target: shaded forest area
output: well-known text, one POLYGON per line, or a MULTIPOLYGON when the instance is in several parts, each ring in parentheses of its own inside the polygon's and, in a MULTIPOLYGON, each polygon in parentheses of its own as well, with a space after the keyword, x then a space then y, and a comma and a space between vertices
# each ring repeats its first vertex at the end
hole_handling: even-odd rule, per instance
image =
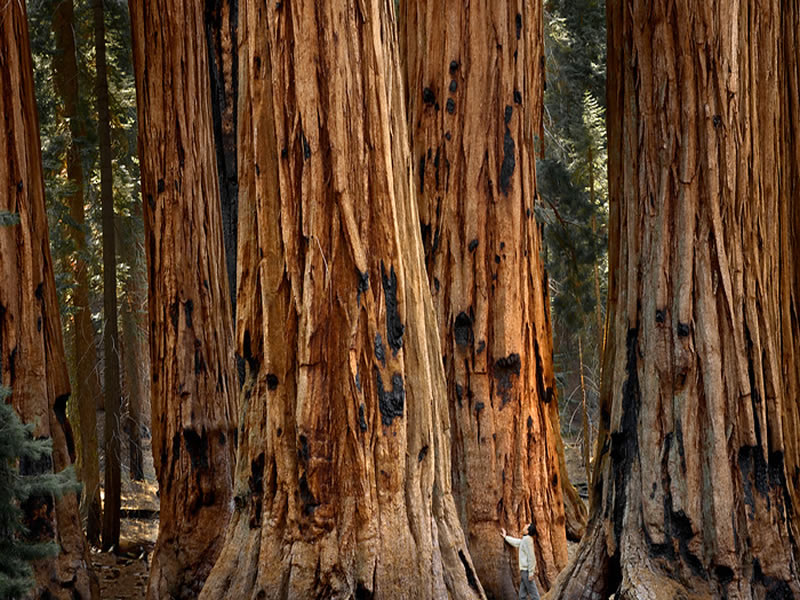
POLYGON ((798 153, 799 2, 682 2, 531 0, 493 2, 181 0, 14 0, 0 4, 0 447, 0 594, 1 598, 516 598, 520 580, 516 551, 499 534, 521 535, 532 524, 536 587, 549 599, 800 598, 796 516, 800 456, 797 307, 798 153))

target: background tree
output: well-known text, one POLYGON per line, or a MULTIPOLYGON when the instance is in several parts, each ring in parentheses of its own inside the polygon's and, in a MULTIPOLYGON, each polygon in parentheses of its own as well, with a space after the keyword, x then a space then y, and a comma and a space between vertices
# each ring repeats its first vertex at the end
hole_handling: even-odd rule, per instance
POLYGON ((782 362, 791 339, 784 338, 795 301, 781 302, 782 283, 797 275, 780 258, 793 250, 778 215, 788 213, 795 189, 784 186, 781 168, 797 105, 783 99, 796 83, 796 49, 797 17, 778 2, 763 4, 756 20, 748 3, 625 3, 609 2, 609 160, 610 234, 609 331, 606 343, 592 520, 575 559, 560 577, 552 598, 585 598, 696 597, 791 598, 799 595, 794 497, 787 491, 787 452, 797 435, 797 396, 784 379, 797 365, 782 362))
POLYGON ((219 551, 232 505, 232 477, 236 429, 235 372, 233 361, 233 334, 225 266, 212 127, 211 99, 202 7, 192 2, 162 0, 157 2, 131 1, 131 12, 139 120, 139 136, 149 289, 150 341, 152 372, 152 445, 160 493, 160 524, 147 593, 147 598, 196 598, 219 551))
POLYGON ((393 2, 348 3, 343 1, 267 3, 253 0, 239 4, 241 63, 239 129, 240 206, 237 340, 246 365, 235 492, 235 511, 222 553, 200 598, 228 596, 275 598, 325 597, 426 598, 482 598, 451 493, 447 400, 435 317, 425 274, 408 143, 393 2))
MULTIPOLYGON (((560 432, 554 378, 547 280, 540 255, 541 231, 535 219, 537 201, 534 138, 541 135, 544 72, 542 2, 432 4, 412 1, 402 3, 407 65, 408 105, 422 237, 429 278, 440 329, 453 431, 454 490, 478 575, 489 597, 504 598, 514 595, 519 576, 516 553, 497 536, 501 526, 520 533, 531 520, 537 527, 538 582, 546 589, 567 561, 562 485, 572 488, 559 462, 560 432)), ((582 530, 586 512, 573 489, 569 500, 582 505, 569 511, 574 531, 582 530)))
MULTIPOLYGON (((0 228, 0 302, 0 384, 11 389, 10 402, 25 423, 33 424, 34 438, 53 437, 53 459, 21 465, 24 474, 60 472, 71 464, 72 434, 65 412, 70 390, 64 354, 52 261, 48 241, 41 157, 34 91, 33 73, 25 8, 23 2, 0 4, 0 114, 6 115, 0 124, 0 211, 17 214, 18 224, 0 228)), ((56 559, 37 563, 35 567, 36 596, 46 594, 54 598, 97 598, 97 590, 88 566, 88 550, 80 524, 76 494, 69 493, 56 500, 49 494, 34 495, 23 504, 24 520, 31 541, 56 541, 60 551, 56 559)))
POLYGON ((101 390, 97 368, 97 355, 89 299, 89 267, 87 257, 83 162, 81 154, 86 142, 87 131, 79 89, 80 82, 75 35, 76 24, 73 0, 61 0, 53 5, 52 22, 56 50, 53 58, 54 84, 61 101, 62 108, 58 117, 68 129, 68 140, 66 150, 66 176, 72 189, 68 196, 70 223, 67 228, 74 250, 74 286, 72 290, 72 321, 68 327, 71 339, 74 368, 74 390, 72 401, 78 409, 71 411, 77 418, 79 426, 76 447, 78 455, 77 463, 84 487, 82 501, 87 521, 86 529, 88 542, 99 546, 101 525, 100 480, 97 437, 96 406, 101 390))

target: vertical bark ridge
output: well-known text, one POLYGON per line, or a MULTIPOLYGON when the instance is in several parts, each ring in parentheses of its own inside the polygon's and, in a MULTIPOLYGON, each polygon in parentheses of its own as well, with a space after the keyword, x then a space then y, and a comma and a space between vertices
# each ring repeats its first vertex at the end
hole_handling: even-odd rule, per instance
POLYGON ((781 333, 791 330, 792 303, 780 299, 793 291, 780 283, 794 274, 781 258, 792 249, 780 215, 790 212, 789 194, 782 194, 780 164, 792 118, 783 104, 782 3, 764 2, 756 8, 745 2, 670 2, 661 5, 609 3, 609 162, 611 210, 609 329, 601 404, 603 427, 598 442, 592 530, 603 531, 605 544, 595 536, 583 543, 578 557, 607 566, 596 576, 575 560, 560 577, 553 598, 600 598, 616 591, 617 598, 670 597, 790 598, 799 595, 793 500, 786 481, 787 418, 796 419, 796 399, 782 372, 795 369, 781 344, 781 333))
POLYGON ((225 262, 213 136, 210 86, 202 7, 192 3, 166 0, 159 2, 131 2, 140 138, 142 186, 149 282, 150 346, 152 372, 153 457, 160 487, 161 515, 159 536, 153 556, 147 598, 196 598, 218 554, 231 512, 237 385, 233 360, 233 333, 225 262))
MULTIPOLYGON (((547 589, 567 560, 563 486, 572 488, 563 469, 553 365, 547 282, 540 256, 541 231, 536 221, 535 141, 541 133, 543 84, 542 3, 522 0, 508 4, 402 2, 408 107, 421 233, 430 285, 439 322, 453 432, 454 483, 477 572, 490 597, 512 596, 518 577, 515 553, 496 535, 501 525, 519 533, 531 520, 537 527, 538 582, 547 589)), ((576 493, 570 500, 571 527, 580 535, 587 515, 576 493)))
POLYGON ((483 593, 474 572, 451 494, 447 409, 435 317, 425 279, 408 148, 392 2, 249 2, 240 4, 241 98, 239 110, 240 220, 237 337, 246 375, 243 391, 243 425, 236 485, 236 508, 226 545, 200 597, 213 598, 225 592, 249 598, 351 597, 400 598, 481 598, 483 593))
MULTIPOLYGON (((0 210, 19 214, 19 224, 0 228, 0 337, 0 382, 12 390, 10 401, 24 422, 34 424, 35 437, 51 437, 53 442, 52 460, 42 464, 22 465, 23 470, 34 472, 60 471, 71 465, 75 446, 65 408, 70 392, 48 235, 38 122, 34 94, 33 71, 25 5, 21 1, 0 4, 0 114, 5 115, 0 124, 0 210)), ((88 548, 81 528, 76 493, 68 493, 60 498, 36 497, 29 499, 22 508, 30 536, 35 541, 55 541, 61 549, 56 559, 42 560, 34 565, 36 585, 32 595, 62 599, 99 597, 97 583, 89 566, 88 548)))

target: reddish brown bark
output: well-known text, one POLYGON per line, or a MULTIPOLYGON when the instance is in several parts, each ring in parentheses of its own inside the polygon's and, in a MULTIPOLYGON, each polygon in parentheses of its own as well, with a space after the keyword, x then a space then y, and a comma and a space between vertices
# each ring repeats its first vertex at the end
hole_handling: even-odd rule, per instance
POLYGON ((800 596, 794 496, 789 481, 794 475, 797 423, 796 362, 787 360, 797 337, 795 298, 797 271, 783 257, 794 255, 795 218, 780 219, 795 213, 797 172, 786 152, 797 152, 788 137, 796 125, 797 48, 787 45, 797 34, 796 5, 785 2, 673 2, 659 3, 609 2, 609 157, 610 237, 609 328, 605 351, 591 523, 574 562, 560 575, 553 598, 676 598, 791 598, 800 596))
POLYGON ((298 1, 276 4, 253 0, 240 3, 241 72, 239 126, 240 209, 238 323, 239 351, 247 363, 235 492, 236 511, 221 555, 200 598, 228 596, 254 598, 482 598, 451 495, 447 405, 435 317, 424 268, 407 135, 392 2, 298 1))
MULTIPOLYGON (((478 575, 490 598, 512 597, 519 582, 516 552, 499 537, 500 526, 519 533, 531 520, 536 526, 537 577, 546 590, 567 560, 563 485, 572 488, 559 464, 560 438, 555 391, 547 282, 540 256, 541 233, 533 215, 536 195, 534 138, 541 132, 543 89, 542 4, 536 0, 510 2, 434 3, 411 0, 403 2, 409 115, 422 236, 429 279, 440 327, 453 432, 454 487, 478 575)), ((585 509, 575 493, 578 506, 574 527, 580 531, 585 521, 585 509)))
MULTIPOLYGON (((23 466, 33 472, 59 471, 71 465, 74 446, 65 407, 70 393, 48 236, 38 124, 34 94, 33 72, 25 7, 21 2, 0 3, 0 114, 5 115, 0 121, 0 210, 19 214, 19 224, 0 228, 0 371, 0 382, 12 390, 11 402, 24 422, 35 424, 34 436, 53 438, 52 462, 23 466)), ((55 559, 39 561, 35 566, 36 586, 32 596, 65 599, 98 597, 97 586, 89 567, 88 548, 81 528, 76 495, 70 492, 56 501, 51 497, 34 497, 24 504, 25 520, 33 539, 57 542, 61 551, 55 559)))
POLYGON ((152 372, 152 445, 161 498, 159 538, 153 555, 147 598, 196 598, 219 552, 232 507, 232 476, 236 428, 235 392, 237 385, 233 361, 233 333, 224 255, 211 114, 208 57, 204 39, 202 4, 177 0, 133 1, 131 5, 139 122, 139 136, 147 260, 149 272, 150 349, 152 372))

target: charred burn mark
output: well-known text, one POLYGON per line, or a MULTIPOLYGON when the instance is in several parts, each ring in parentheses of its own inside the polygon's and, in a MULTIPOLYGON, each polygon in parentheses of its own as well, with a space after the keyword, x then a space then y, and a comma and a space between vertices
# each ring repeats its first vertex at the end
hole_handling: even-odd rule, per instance
POLYGON ((463 392, 464 392, 463 388, 460 384, 456 383, 455 386, 455 391, 457 400, 459 404, 459 406, 461 406, 463 397, 463 392))
POLYGON ((23 191, 24 187, 23 181, 19 180, 16 187, 17 188, 17 192, 20 193, 23 191))
POLYGON ((384 367, 386 366, 386 361, 385 352, 383 344, 382 338, 379 332, 375 334, 374 345, 374 350, 376 359, 381 362, 384 367))
POLYGON ((447 102, 446 103, 446 109, 447 113, 452 115, 455 111, 455 102, 452 98, 448 98, 447 102))
POLYGON ((355 594, 355 600, 373 600, 375 594, 362 582, 358 582, 355 594))
POLYGON ((430 240, 431 229, 431 225, 420 220, 420 229, 423 247, 423 248, 427 248, 430 240))
POLYGON ((281 156, 282 159, 286 159, 288 156, 288 150, 286 147, 282 147, 280 156, 281 156))
POLYGON ((159 194, 164 192, 165 190, 165 182, 163 178, 159 178, 157 182, 157 191, 159 194))
POLYGON ((716 114, 717 115, 714 115, 712 120, 714 128, 719 128, 722 124, 722 119, 720 115, 716 114))
POLYGON ((402 376, 398 373, 393 374, 392 379, 392 389, 389 391, 384 389, 383 381, 379 370, 376 366, 375 371, 375 377, 382 423, 386 426, 390 427, 395 417, 403 417, 405 396, 404 384, 402 376))
POLYGON ((362 432, 365 432, 367 429, 367 425, 365 417, 365 406, 362 402, 359 407, 359 426, 362 432))
POLYGON ((513 113, 513 107, 510 105, 506 105, 504 112, 504 123, 507 125, 510 121, 512 117, 513 113))
POLYGON ((520 13, 517 13, 515 17, 516 36, 517 40, 519 40, 521 36, 522 26, 522 17, 520 13))
POLYGON ((427 454, 429 447, 428 445, 424 445, 420 450, 418 454, 418 462, 422 462, 422 461, 425 457, 427 454))
POLYGON ((458 554, 464 568, 468 583, 470 587, 477 591, 481 590, 480 589, 477 578, 470 564, 465 555, 463 550, 459 550, 458 554))
POLYGON ((423 89, 422 96, 423 102, 428 105, 434 105, 436 102, 436 98, 434 93, 430 87, 426 87, 423 89))
POLYGON ((454 79, 450 81, 449 90, 451 93, 455 93, 457 90, 457 85, 458 87, 457 81, 454 79))
POLYGON ((522 96, 519 90, 514 90, 513 95, 514 103, 518 105, 522 105, 522 96))
POLYGON ((38 301, 42 301, 43 299, 43 282, 40 282, 37 286, 35 290, 35 296, 38 301))
POLYGON ((303 155, 304 162, 305 161, 309 160, 311 156, 311 148, 302 128, 300 130, 300 135, 303 155))
POLYGON ((552 387, 548 386, 546 389, 544 400, 545 404, 550 404, 552 401, 555 395, 554 389, 552 387))
POLYGON ((459 64, 456 60, 452 60, 449 66, 449 71, 452 75, 453 74, 459 69, 459 64))
POLYGON ((361 392, 362 388, 361 386, 360 375, 359 373, 356 373, 355 378, 354 377, 356 387, 359 392, 361 392))
POLYGON ((194 371, 195 375, 199 375, 202 372, 206 370, 206 365, 202 354, 201 347, 201 342, 196 339, 195 341, 194 364, 194 371))
POLYGON ((425 165, 426 158, 424 154, 419 158, 419 176, 420 194, 424 194, 425 165))
POLYGON ((547 393, 544 378, 544 369, 540 350, 538 340, 534 338, 534 354, 536 370, 536 378, 537 394, 540 401, 546 401, 547 393))
POLYGON ((685 337, 689 336, 690 330, 689 325, 685 323, 679 322, 677 326, 677 333, 679 337, 685 337))
POLYGON ((75 444, 71 426, 67 418, 66 411, 68 401, 70 397, 69 393, 58 395, 54 401, 53 410, 58 422, 61 426, 64 432, 66 440, 68 453, 74 463, 75 457, 75 444))
POLYGON ((672 535, 678 542, 680 554, 685 564, 687 564, 695 575, 703 578, 707 578, 707 572, 700 559, 689 550, 689 543, 694 536, 693 528, 690 520, 683 510, 677 512, 670 510, 670 530, 672 535))
POLYGON ((630 474, 633 462, 638 452, 638 421, 640 405, 640 392, 637 365, 638 341, 638 328, 630 328, 627 334, 626 347, 627 351, 626 368, 627 378, 623 384, 622 395, 622 415, 620 423, 620 429, 611 434, 611 455, 613 478, 613 485, 608 489, 614 493, 613 509, 614 513, 613 517, 615 538, 620 544, 622 529, 622 522, 627 500, 627 483, 630 479, 630 474))
POLYGON ((251 473, 248 479, 248 485, 253 503, 249 525, 251 529, 259 527, 261 518, 263 487, 263 477, 265 465, 265 455, 262 451, 251 463, 251 473))
POLYGON ((533 424, 533 420, 532 416, 529 415, 527 421, 527 428, 530 429, 532 428, 533 424))
POLYGON ((503 147, 504 155, 501 167, 499 184, 501 192, 507 196, 512 177, 516 163, 514 154, 515 152, 515 144, 509 129, 506 127, 504 138, 503 147))
POLYGON ((149 206, 151 210, 155 210, 155 203, 154 198, 152 194, 149 193, 145 195, 149 206))
MULTIPOLYGON (((440 164, 440 155, 441 147, 437 147, 436 152, 433 163, 434 167, 435 184, 437 191, 440 186, 440 174, 439 170, 440 164)), ((442 199, 437 197, 437 209, 436 213, 438 218, 440 216, 440 212, 439 207, 442 199)), ((448 108, 448 112, 450 112, 449 107, 448 108)), ((448 99, 448 103, 450 102, 448 99)))
POLYGON ((395 356, 402 346, 402 339, 404 332, 404 325, 401 321, 398 309, 398 302, 397 298, 398 286, 397 276, 392 265, 389 274, 387 275, 383 261, 381 263, 381 271, 386 307, 386 320, 387 340, 389 345, 392 349, 395 356))
POLYGON ((298 458, 304 462, 308 462, 310 455, 310 451, 308 441, 306 435, 300 434, 298 440, 299 438, 298 458))
POLYGON ((472 345, 474 338, 472 319, 463 311, 456 316, 454 323, 454 336, 457 345, 464 347, 472 345))
POLYGON ((362 272, 356 268, 357 279, 358 277, 357 286, 357 300, 360 305, 360 298, 361 294, 366 292, 369 288, 369 273, 365 271, 366 272, 362 272))
POLYGON ((510 399, 510 391, 513 385, 512 376, 519 377, 521 370, 521 362, 519 354, 515 353, 511 353, 507 357, 503 357, 497 360, 494 365, 494 376, 497 381, 497 390, 502 399, 503 407, 510 399))
POLYGON ((189 299, 184 303, 185 319, 187 328, 191 329, 192 327, 193 300, 189 299))
POLYGON ((765 597, 771 600, 792 600, 794 596, 788 582, 774 577, 765 575, 761 566, 758 558, 753 559, 753 573, 751 582, 754 586, 763 587, 766 592, 765 597))
POLYGON ((169 317, 174 330, 177 334, 178 327, 179 311, 179 301, 176 299, 169 307, 169 317))
POLYGON ((717 565, 714 569, 714 573, 715 577, 722 587, 725 588, 733 579, 734 575, 734 571, 730 567, 723 565, 717 565))
POLYGON ((37 319, 37 331, 40 332, 41 332, 42 328, 42 319, 43 318, 39 317, 37 319))
POLYGON ((208 438, 205 429, 202 429, 200 435, 194 430, 186 427, 183 431, 184 443, 190 458, 191 462, 193 468, 208 468, 209 464, 208 459, 208 438))
POLYGON ((480 340, 477 347, 476 352, 477 354, 481 354, 484 350, 486 345, 484 340, 480 340))
POLYGON ((253 354, 251 344, 251 338, 249 330, 245 330, 243 337, 243 345, 242 343, 243 357, 249 367, 251 373, 257 372, 260 364, 253 354))
POLYGON ((475 403, 474 409, 476 416, 479 416, 480 412, 485 408, 485 403, 481 401, 479 401, 475 403))
POLYGON ((471 253, 472 252, 477 248, 478 244, 479 243, 477 238, 476 238, 472 240, 471 240, 468 245, 468 249, 471 253))
POLYGON ((752 520, 755 516, 756 506, 753 491, 753 487, 768 500, 768 483, 769 479, 768 470, 768 466, 759 447, 746 445, 740 448, 738 454, 738 464, 741 474, 745 505, 748 507, 748 517, 752 520))
POLYGON ((440 288, 440 283, 438 279, 439 278, 434 277, 434 287, 436 292, 439 292, 440 288))
POLYGON ((311 491, 305 473, 299 478, 299 492, 301 500, 303 503, 303 511, 306 516, 311 516, 319 505, 311 491))
POLYGON ((655 317, 656 323, 664 323, 666 320, 666 310, 667 309, 663 308, 661 309, 657 309, 656 312, 655 317))

